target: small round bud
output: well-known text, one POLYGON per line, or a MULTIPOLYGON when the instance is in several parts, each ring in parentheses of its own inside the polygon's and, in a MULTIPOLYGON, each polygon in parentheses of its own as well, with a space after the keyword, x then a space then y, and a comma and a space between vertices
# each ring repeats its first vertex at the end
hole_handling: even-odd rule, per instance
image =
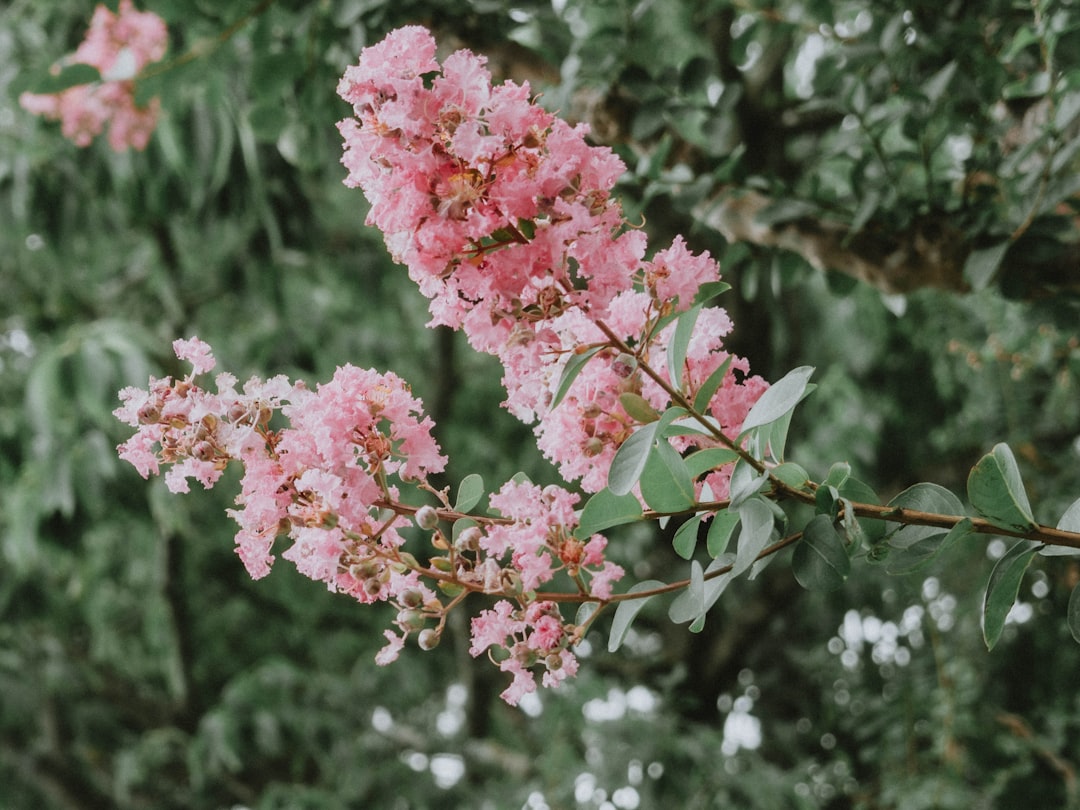
POLYGON ((157 423, 161 415, 160 403, 156 400, 148 400, 137 410, 137 415, 138 421, 142 424, 153 424, 157 423))
POLYGON ((582 410, 582 416, 587 419, 595 419, 602 415, 603 412, 601 407, 598 403, 590 402, 584 406, 582 410))
POLYGON ((561 669, 563 665, 563 660, 561 654, 557 653, 552 653, 546 657, 544 662, 547 669, 553 671, 561 669))
POLYGON ((216 451, 213 445, 208 441, 200 441, 193 446, 191 453, 194 458, 201 461, 212 461, 215 457, 216 451))
POLYGON ((637 368, 637 358, 633 355, 625 352, 619 354, 612 362, 611 369, 617 376, 624 379, 629 377, 637 368))
POLYGON ((523 585, 520 574, 514 570, 504 570, 500 576, 500 584, 507 595, 513 596, 517 596, 521 594, 523 590, 523 585))
POLYGON ((399 599, 401 604, 408 608, 417 608, 421 606, 423 602, 423 594, 418 588, 408 588, 401 593, 399 599))
POLYGON ((593 436, 586 441, 582 449, 584 453, 587 457, 594 457, 602 453, 604 448, 604 443, 600 438, 593 436))
POLYGON ((425 505, 418 509, 414 517, 416 524, 422 529, 429 530, 434 529, 438 525, 439 519, 437 512, 433 506, 425 505))
POLYGON ((418 635, 417 639, 418 645, 421 649, 426 651, 431 650, 438 646, 441 639, 440 633, 430 627, 421 631, 418 635))
POLYGON ((460 533, 455 543, 456 548, 461 551, 475 551, 479 549, 482 532, 478 527, 473 526, 466 529, 460 533))
POLYGON ((240 423, 245 421, 249 421, 249 410, 246 404, 237 400, 229 408, 227 412, 227 418, 232 423, 240 423))
POLYGON ((407 609, 400 611, 397 615, 396 622, 403 630, 410 631, 414 631, 422 629, 425 623, 425 618, 422 613, 416 610, 407 609))

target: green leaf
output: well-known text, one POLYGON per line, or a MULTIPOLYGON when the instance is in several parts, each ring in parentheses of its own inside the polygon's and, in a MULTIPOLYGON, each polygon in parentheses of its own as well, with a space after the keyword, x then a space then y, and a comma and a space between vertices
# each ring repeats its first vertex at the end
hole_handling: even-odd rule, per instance
POLYGON ((958 540, 973 534, 973 524, 970 518, 964 518, 950 530, 930 536, 890 553, 885 564, 885 571, 892 575, 906 575, 925 568, 944 551, 958 540))
POLYGON ((773 512, 769 505, 761 498, 752 498, 741 505, 737 510, 741 521, 741 528, 732 575, 737 576, 750 567, 764 548, 768 545, 773 530, 774 518, 773 512))
POLYGON ((850 561, 843 540, 835 528, 831 519, 824 515, 816 515, 805 527, 802 540, 796 546, 792 560, 793 574, 801 586, 809 590, 834 590, 842 586, 850 572, 850 561))
POLYGON ((1067 610, 1067 621, 1070 632, 1075 640, 1080 644, 1080 585, 1076 585, 1071 593, 1067 610))
POLYGON ((652 449, 660 422, 658 421, 646 425, 640 428, 621 445, 613 458, 608 474, 608 485, 611 491, 617 495, 624 495, 630 492, 641 477, 652 449))
POLYGON ((729 486, 731 507, 738 507, 742 502, 756 494, 768 484, 768 474, 758 473, 746 460, 740 459, 735 465, 731 475, 729 486))
MULTIPOLYGON (((856 478, 848 477, 838 487, 839 494, 848 501, 876 505, 880 503, 880 499, 870 486, 856 478)), ((862 530, 865 540, 871 544, 875 544, 882 540, 887 532, 887 525, 885 521, 866 518, 856 518, 862 530)))
POLYGON ((605 347, 599 346, 588 349, 583 353, 571 355, 563 370, 557 389, 549 409, 554 410, 563 400, 574 381, 584 368, 590 359, 605 347))
MULTIPOLYGON (((1071 504, 1058 522, 1057 529, 1076 533, 1080 533, 1080 498, 1071 504)), ((1044 545, 1039 553, 1044 556, 1071 556, 1080 555, 1080 548, 1054 545, 1044 545)))
POLYGON ((944 93, 952 79, 958 66, 958 62, 954 60, 947 64, 927 80, 923 86, 923 93, 931 103, 937 103, 944 93))
POLYGON ((751 409, 743 423, 742 430, 744 434, 751 429, 769 424, 783 417, 795 407, 807 393, 808 381, 815 368, 808 366, 803 366, 793 370, 766 390, 751 409))
MULTIPOLYGON (((949 490, 939 485, 931 483, 918 483, 901 492, 889 502, 889 506, 923 512, 959 516, 964 515, 965 511, 963 505, 957 496, 949 490)), ((906 525, 894 533, 890 539, 890 545, 896 548, 904 548, 927 538, 943 533, 943 529, 939 527, 912 525, 906 525)))
POLYGON ((978 291, 985 289, 992 280, 1001 264, 1012 241, 1006 240, 988 248, 972 251, 966 259, 963 270, 963 277, 971 286, 973 290, 978 291))
POLYGON ((466 476, 459 485, 457 498, 453 509, 458 512, 469 512, 478 504, 484 493, 484 485, 483 478, 478 474, 473 473, 466 476))
POLYGON ((739 456, 735 451, 725 448, 708 448, 691 453, 684 461, 691 478, 695 479, 703 474, 717 469, 738 460, 739 456))
POLYGON ((715 559, 725 552, 735 528, 740 524, 741 518, 739 511, 725 509, 716 513, 711 520, 707 536, 707 550, 709 555, 715 559))
POLYGON ((789 487, 796 489, 801 489, 806 485, 809 480, 809 475, 806 470, 799 465, 792 462, 786 462, 774 468, 769 471, 770 476, 789 487))
POLYGON ((1020 531, 1031 531, 1036 525, 1014 456, 1006 444, 999 443, 975 465, 968 478, 967 487, 969 499, 976 510, 995 526, 1020 531))
MULTIPOLYGON (((715 297, 724 293, 731 289, 731 284, 721 281, 713 281, 701 285, 695 295, 693 304, 703 304, 715 297)), ((725 267, 729 266, 725 262, 725 267)))
POLYGON ((722 574, 717 574, 721 569, 732 566, 733 555, 725 554, 715 560, 703 572, 697 560, 691 563, 691 581, 689 587, 674 600, 669 610, 669 618, 675 623, 693 622, 690 632, 700 632, 704 624, 705 614, 717 601, 734 577, 730 570, 722 574), (708 579, 704 577, 715 574, 708 579))
POLYGON ((651 508, 660 512, 678 512, 695 505, 695 488, 684 461, 676 450, 663 438, 655 444, 652 452, 648 456, 640 478, 640 485, 642 497, 651 508))
POLYGON ((707 609, 705 603, 704 572, 701 564, 694 559, 691 563, 691 574, 689 583, 684 591, 672 604, 669 610, 669 617, 672 622, 683 623, 692 621, 704 614, 707 609))
POLYGON ((692 557, 697 544, 698 532, 704 513, 699 513, 683 523, 676 532, 673 539, 673 547, 676 553, 684 559, 688 560, 692 557))
POLYGON ((594 534, 616 526, 640 520, 643 515, 643 510, 636 496, 629 494, 617 495, 609 489, 603 489, 592 496, 586 503, 582 511, 578 526, 574 533, 579 540, 586 540, 594 534))
POLYGON ((668 344, 667 353, 669 380, 678 391, 683 391, 686 354, 693 331, 703 306, 698 304, 685 312, 681 313, 676 321, 674 332, 668 344))
POLYGON ((642 397, 638 394, 631 392, 624 392, 619 397, 619 401, 625 411, 631 418, 640 423, 645 424, 656 421, 660 418, 660 414, 642 397))
POLYGON ((63 67, 58 71, 53 68, 47 71, 32 75, 20 80, 18 87, 20 91, 24 90, 36 94, 56 94, 75 86, 89 84, 101 81, 101 75, 98 69, 90 65, 81 63, 74 63, 63 67))
POLYGON ((851 472, 850 464, 846 462, 836 462, 831 467, 828 474, 821 484, 824 486, 830 486, 839 489, 849 479, 851 472))
POLYGON ((1014 545, 995 565, 990 576, 983 604, 983 636, 988 649, 993 649, 1000 637, 1008 614, 1014 605, 1023 577, 1037 550, 1037 545, 1030 541, 1022 540, 1014 545))
POLYGON ((694 399, 694 409, 700 413, 705 413, 713 397, 722 385, 723 381, 731 366, 733 356, 729 355, 725 360, 706 380, 699 389, 694 399))
MULTIPOLYGON (((608 651, 613 653, 619 649, 623 642, 628 631, 637 615, 654 596, 650 596, 637 599, 619 601, 612 622, 608 643, 608 651)), ((636 584, 627 591, 627 595, 644 592, 662 587, 665 583, 657 580, 646 580, 636 584)))

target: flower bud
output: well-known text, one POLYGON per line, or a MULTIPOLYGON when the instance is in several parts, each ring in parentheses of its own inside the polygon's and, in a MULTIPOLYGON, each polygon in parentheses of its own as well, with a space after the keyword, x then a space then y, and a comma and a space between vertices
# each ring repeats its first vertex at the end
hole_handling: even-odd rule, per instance
POLYGON ((439 518, 436 509, 429 505, 424 505, 418 509, 414 517, 416 524, 422 529, 429 530, 434 529, 438 524, 439 518))
POLYGON ((398 612, 396 619, 396 623, 405 631, 414 631, 422 629, 425 623, 425 618, 422 613, 416 610, 407 609, 398 612))
POLYGON ((434 628, 428 628, 421 631, 418 635, 417 639, 418 645, 421 649, 426 651, 431 650, 438 646, 441 639, 440 635, 434 628))
POLYGON ((478 550, 480 546, 479 542, 482 536, 481 530, 477 526, 472 526, 461 532, 455 542, 455 547, 460 551, 474 551, 478 550))
POLYGON ((407 588, 400 594, 399 599, 402 605, 408 608, 417 608, 421 606, 423 602, 423 594, 418 588, 407 588))
POLYGON ((624 379, 629 377, 637 368, 637 359, 634 355, 623 352, 618 355, 612 362, 611 369, 617 376, 624 379))
POLYGON ((593 436, 586 441, 583 447, 583 453, 588 457, 594 457, 602 453, 604 449, 604 443, 600 438, 593 436))
POLYGON ((382 588, 382 583, 380 583, 378 578, 370 578, 364 581, 364 591, 371 596, 378 596, 382 588))
POLYGON ((600 405, 594 402, 590 402, 584 406, 582 410, 582 416, 587 419, 595 419, 602 415, 603 411, 600 405))
POLYGON ((191 455, 198 460, 203 461, 212 461, 215 457, 216 451, 212 443, 204 440, 196 443, 192 448, 191 455))
POLYGON ((161 415, 160 402, 155 399, 149 399, 137 410, 137 417, 140 424, 153 424, 157 423, 161 415))
POLYGON ((523 584, 519 572, 512 570, 504 570, 500 576, 500 584, 504 592, 510 596, 517 596, 521 594, 523 590, 523 584))
POLYGON ((553 671, 559 670, 563 665, 562 655, 558 653, 552 653, 546 657, 544 662, 547 669, 553 671))

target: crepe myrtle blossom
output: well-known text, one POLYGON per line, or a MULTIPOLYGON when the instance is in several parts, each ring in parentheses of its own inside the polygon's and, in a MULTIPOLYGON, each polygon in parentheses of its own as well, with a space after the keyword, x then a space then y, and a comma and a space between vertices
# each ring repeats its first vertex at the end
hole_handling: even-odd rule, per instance
MULTIPOLYGON (((588 144, 586 126, 571 126, 531 102, 529 86, 507 82, 493 87, 483 58, 463 50, 437 62, 435 40, 425 28, 409 25, 362 51, 358 65, 348 68, 337 89, 355 114, 338 125, 344 140, 345 184, 362 188, 372 205, 367 221, 383 231, 389 249, 430 300, 431 322, 464 329, 473 348, 497 356, 503 364, 508 409, 526 423, 534 422, 540 448, 567 480, 578 480, 587 492, 604 487, 610 460, 639 424, 617 403, 620 393, 642 393, 658 411, 673 404, 660 386, 648 386, 614 350, 597 355, 573 383, 560 406, 551 408, 565 365, 577 352, 611 340, 602 323, 623 343, 635 345, 634 362, 662 358, 673 330, 655 330, 660 319, 689 308, 702 285, 719 280, 719 267, 707 253, 694 255, 681 237, 646 261, 647 239, 642 231, 629 227, 611 190, 626 167, 608 148, 588 144)), ((731 373, 708 407, 730 438, 737 435, 743 417, 767 385, 749 374, 745 359, 731 357, 731 373)), ((729 356, 718 339, 731 330, 724 310, 710 309, 707 318, 720 324, 709 344, 697 341, 688 357, 688 380, 699 385, 729 356)))
POLYGON ((157 14, 136 11, 131 0, 121 0, 115 14, 102 4, 96 7, 85 39, 74 53, 65 59, 62 64, 84 64, 97 68, 102 81, 74 86, 53 94, 22 93, 19 100, 21 106, 30 112, 60 121, 63 134, 78 146, 85 147, 109 125, 108 141, 114 151, 121 152, 131 147, 140 150, 145 148, 156 126, 161 104, 155 97, 144 107, 135 102, 135 78, 148 64, 161 60, 167 48, 168 36, 164 21, 157 14))
POLYGON ((515 677, 506 699, 520 695, 542 651, 546 685, 554 685, 576 671, 576 661, 567 649, 575 637, 552 603, 536 608, 535 589, 562 573, 582 591, 598 599, 608 598, 623 569, 604 558, 605 537, 576 538, 578 496, 554 485, 543 488, 523 481, 509 482, 490 497, 494 517, 481 517, 449 546, 438 525, 448 510, 446 496, 427 485, 428 476, 443 471, 446 462, 431 434, 434 425, 400 377, 345 365, 328 382, 313 389, 280 376, 265 381, 254 377, 240 388, 232 374, 217 373, 214 392, 204 388, 199 379, 217 367, 211 346, 195 336, 172 344, 177 357, 193 366, 190 374, 180 379, 152 378, 147 389, 125 388, 115 415, 138 431, 117 449, 145 478, 168 467, 164 477, 171 492, 187 492, 192 477, 208 488, 216 483, 231 460, 244 466, 236 508, 228 511, 238 524, 236 550, 253 579, 268 574, 280 536, 290 543, 280 554, 303 574, 363 603, 388 602, 398 610, 375 661, 385 665, 396 659, 410 634, 424 650, 437 645, 449 610, 460 598, 445 604, 436 587, 448 594, 484 593, 514 600, 525 623, 521 637, 504 637, 507 646, 498 663, 515 677), (423 565, 407 550, 401 530, 414 525, 432 539, 427 555, 451 552, 423 565), (406 506, 399 496, 403 484, 437 495, 442 506, 406 506))

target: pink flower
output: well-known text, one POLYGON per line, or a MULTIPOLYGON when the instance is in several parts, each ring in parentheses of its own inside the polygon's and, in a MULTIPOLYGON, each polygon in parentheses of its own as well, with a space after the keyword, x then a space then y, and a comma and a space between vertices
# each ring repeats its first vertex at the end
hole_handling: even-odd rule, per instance
POLYGON ((193 374, 198 375, 208 372, 214 368, 216 363, 209 345, 195 336, 190 339, 178 339, 173 342, 173 348, 178 359, 190 362, 193 367, 193 374))
POLYGON ((405 638, 396 634, 390 630, 384 630, 384 636, 387 640, 387 644, 376 654, 375 659, 376 664, 380 666, 385 666, 397 660, 400 652, 404 646, 405 638))
POLYGON ((55 94, 22 93, 18 102, 29 112, 60 120, 63 134, 78 146, 85 147, 109 125, 108 141, 114 151, 121 152, 130 147, 143 150, 156 126, 161 104, 155 97, 144 108, 136 105, 134 79, 148 64, 161 60, 166 52, 168 34, 164 21, 153 13, 136 11, 130 0, 121 0, 116 15, 102 4, 96 8, 85 40, 66 62, 89 65, 98 69, 102 81, 71 87, 55 94))

